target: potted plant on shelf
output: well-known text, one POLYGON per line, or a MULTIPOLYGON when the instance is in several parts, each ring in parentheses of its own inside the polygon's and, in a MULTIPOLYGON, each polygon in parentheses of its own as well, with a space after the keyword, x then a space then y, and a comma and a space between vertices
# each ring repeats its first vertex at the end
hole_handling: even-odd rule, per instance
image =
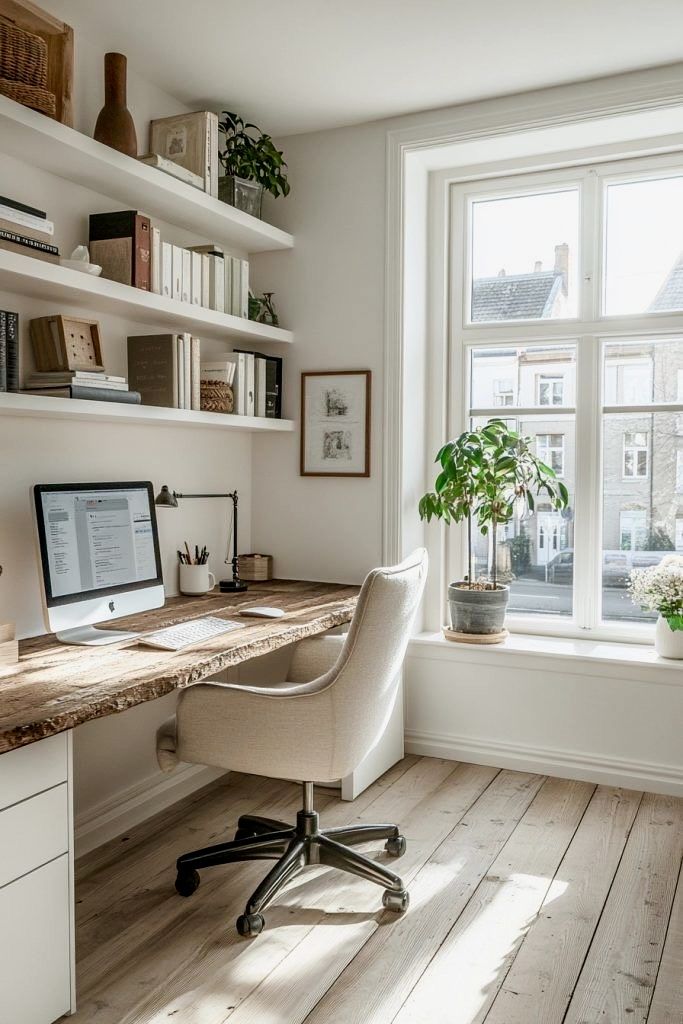
POLYGON ((504 638, 504 620, 509 597, 509 587, 499 582, 497 559, 497 528, 511 521, 515 514, 532 513, 535 505, 534 494, 545 492, 553 509, 560 510, 568 505, 568 491, 553 470, 538 459, 531 449, 532 439, 512 430, 501 420, 491 420, 486 425, 462 434, 442 447, 435 459, 441 468, 432 491, 425 494, 419 502, 420 517, 429 521, 435 516, 447 524, 465 522, 467 527, 468 570, 466 579, 449 584, 448 593, 452 631, 474 642, 496 642, 504 638), (490 537, 490 577, 477 580, 473 579, 473 520, 483 536, 490 537))
POLYGON ((640 569, 632 569, 630 576, 629 591, 633 601, 645 610, 659 612, 655 632, 655 649, 660 656, 673 659, 683 659, 683 555, 670 555, 663 558, 659 564, 640 569))
POLYGON ((263 192, 268 191, 275 197, 288 195, 290 188, 286 173, 287 166, 284 160, 283 153, 276 148, 271 137, 263 132, 255 125, 244 121, 239 115, 224 110, 219 119, 219 131, 223 140, 218 157, 226 175, 219 178, 219 199, 247 213, 260 218, 263 192))

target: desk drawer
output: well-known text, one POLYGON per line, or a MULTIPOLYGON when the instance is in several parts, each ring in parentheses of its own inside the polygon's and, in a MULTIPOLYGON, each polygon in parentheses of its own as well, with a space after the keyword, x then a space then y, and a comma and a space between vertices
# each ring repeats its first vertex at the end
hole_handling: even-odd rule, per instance
POLYGON ((67 780, 68 768, 68 738, 66 732, 27 745, 0 755, 0 810, 67 780))
POLYGON ((63 783, 51 789, 0 811, 0 886, 6 885, 67 851, 69 846, 67 783, 63 783))
POLYGON ((70 915, 69 874, 68 856, 64 855, 20 879, 0 889, 0 1024, 48 1024, 71 1010, 70 943, 69 925, 70 915))

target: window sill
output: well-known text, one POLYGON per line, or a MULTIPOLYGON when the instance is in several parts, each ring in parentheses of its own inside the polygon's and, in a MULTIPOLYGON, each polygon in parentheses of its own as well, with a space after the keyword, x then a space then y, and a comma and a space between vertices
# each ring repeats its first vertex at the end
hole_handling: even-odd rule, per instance
POLYGON ((481 645, 461 643, 446 640, 441 633, 423 632, 410 639, 408 657, 458 661, 462 663, 497 664, 501 667, 558 670, 558 662, 562 662, 564 671, 572 674, 609 676, 640 681, 652 681, 659 684, 683 686, 683 662, 661 658, 650 644, 634 644, 588 639, 551 637, 518 633, 510 635, 503 643, 495 645, 481 645))

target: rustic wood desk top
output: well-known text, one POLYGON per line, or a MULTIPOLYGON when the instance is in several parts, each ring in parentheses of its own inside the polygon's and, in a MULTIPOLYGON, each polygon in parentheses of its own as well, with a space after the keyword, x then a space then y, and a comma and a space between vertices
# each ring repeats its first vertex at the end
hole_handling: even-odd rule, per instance
POLYGON ((231 618, 243 607, 263 605, 282 608, 287 614, 279 619, 239 619, 245 627, 175 653, 137 645, 133 640, 106 647, 82 647, 62 645, 52 634, 22 641, 17 671, 0 678, 0 753, 75 727, 89 720, 113 714, 201 680, 231 666, 350 621, 355 608, 359 587, 289 580, 250 584, 248 592, 236 595, 215 593, 197 598, 170 598, 163 608, 116 620, 116 628, 147 632, 206 615, 231 618))

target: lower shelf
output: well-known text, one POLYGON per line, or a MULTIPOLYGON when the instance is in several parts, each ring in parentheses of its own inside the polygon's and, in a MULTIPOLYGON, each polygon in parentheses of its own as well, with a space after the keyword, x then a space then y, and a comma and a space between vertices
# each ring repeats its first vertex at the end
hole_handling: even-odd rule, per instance
POLYGON ((243 416, 147 406, 128 405, 123 403, 91 401, 9 393, 0 393, 0 415, 55 419, 84 420, 106 422, 141 423, 251 432, 291 432, 294 428, 294 422, 290 420, 243 416))

